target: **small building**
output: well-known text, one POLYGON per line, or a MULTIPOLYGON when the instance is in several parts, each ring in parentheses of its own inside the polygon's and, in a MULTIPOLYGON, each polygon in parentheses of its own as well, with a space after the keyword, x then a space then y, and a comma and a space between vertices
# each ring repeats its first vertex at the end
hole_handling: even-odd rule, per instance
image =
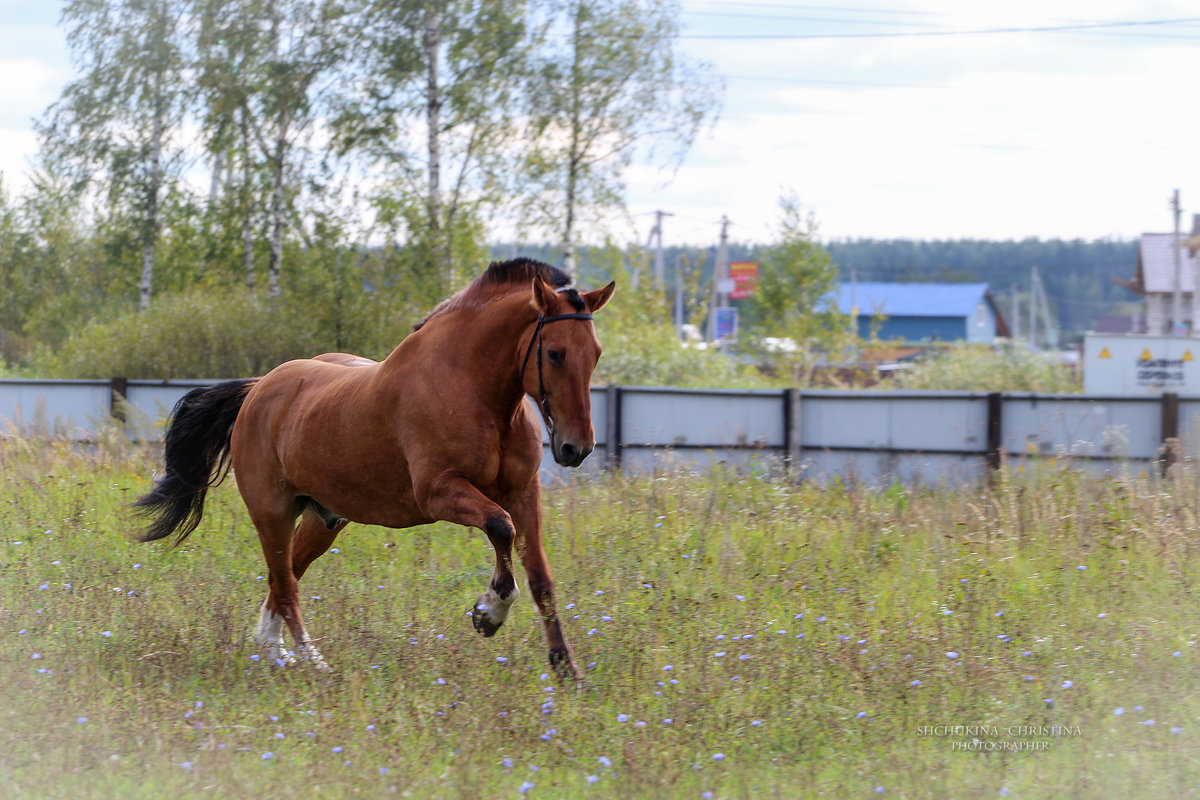
POLYGON ((839 284, 838 306, 841 311, 855 318, 859 337, 868 338, 873 331, 881 340, 924 341, 993 343, 997 337, 1011 337, 1009 327, 985 283, 913 283, 849 282, 839 284))
POLYGON ((1196 248, 1200 231, 1200 214, 1193 218, 1193 235, 1181 234, 1178 238, 1172 233, 1142 233, 1139 242, 1135 276, 1131 279, 1116 279, 1116 283, 1146 297, 1145 332, 1152 335, 1166 335, 1172 333, 1172 322, 1183 332, 1200 333, 1196 321, 1200 316, 1197 312, 1196 277, 1200 264, 1196 248), (1178 279, 1181 298, 1180 320, 1172 320, 1178 255, 1178 279))

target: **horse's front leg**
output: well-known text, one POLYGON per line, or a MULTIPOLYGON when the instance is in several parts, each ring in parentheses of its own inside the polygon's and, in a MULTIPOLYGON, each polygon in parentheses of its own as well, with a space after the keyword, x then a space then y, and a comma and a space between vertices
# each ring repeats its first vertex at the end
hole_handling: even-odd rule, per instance
POLYGON ((553 581, 542 540, 542 511, 540 495, 540 485, 536 476, 510 509, 517 531, 516 547, 522 559, 531 593, 541 613, 549 648, 549 661, 561 682, 577 682, 582 676, 574 661, 571 650, 565 639, 555 606, 553 581))
POLYGON ((512 571, 512 549, 515 533, 513 521, 508 512, 486 497, 463 476, 453 473, 443 473, 419 489, 418 502, 423 512, 431 517, 483 530, 493 547, 496 555, 495 569, 487 590, 477 601, 472 612, 473 625, 478 632, 487 637, 493 636, 503 624, 519 592, 512 571))

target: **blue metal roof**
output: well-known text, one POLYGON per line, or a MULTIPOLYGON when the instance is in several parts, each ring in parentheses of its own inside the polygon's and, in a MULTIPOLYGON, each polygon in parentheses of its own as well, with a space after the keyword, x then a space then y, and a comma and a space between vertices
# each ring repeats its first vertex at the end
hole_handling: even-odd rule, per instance
POLYGON ((838 306, 841 313, 850 314, 856 305, 859 316, 969 317, 983 300, 988 289, 987 283, 903 283, 857 282, 857 284, 841 283, 838 288, 838 306))

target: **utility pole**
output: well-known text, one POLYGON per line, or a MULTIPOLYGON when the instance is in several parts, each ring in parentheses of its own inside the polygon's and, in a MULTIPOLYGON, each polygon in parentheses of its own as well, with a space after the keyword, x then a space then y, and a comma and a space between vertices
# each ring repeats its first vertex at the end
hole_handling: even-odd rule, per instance
POLYGON ((674 309, 674 322, 677 336, 681 341, 683 338, 683 330, 682 330, 684 314, 682 266, 682 254, 677 257, 675 268, 675 286, 674 309))
POLYGON ((1036 322, 1039 316, 1041 318, 1045 347, 1052 350, 1057 349, 1058 339, 1058 331, 1053 325, 1044 286, 1037 266, 1033 266, 1032 271, 1029 318, 1030 322, 1030 343, 1032 348, 1037 349, 1036 332, 1036 322))
POLYGON ((655 225, 650 233, 650 240, 655 242, 654 271, 655 279, 660 287, 665 286, 665 276, 663 256, 663 235, 662 222, 663 218, 674 214, 660 210, 655 210, 655 225))
POLYGON ((1013 322, 1011 333, 1012 341, 1017 342, 1020 332, 1020 319, 1019 315, 1020 311, 1017 285, 1013 284, 1011 288, 1011 303, 1012 309, 1011 314, 1013 322))
POLYGON ((1173 213, 1174 231, 1172 243, 1172 248, 1174 272, 1174 289, 1172 299, 1171 335, 1179 336, 1185 335, 1187 331, 1183 324, 1182 301, 1182 270, 1180 248, 1180 225, 1181 211, 1179 195, 1179 190, 1175 189, 1170 203, 1173 213))
POLYGON ((710 306, 708 318, 708 334, 707 338, 710 344, 716 343, 716 309, 728 304, 728 293, 720 290, 724 288, 723 282, 728 279, 728 261, 727 230, 730 222, 724 214, 720 221, 721 229, 710 298, 710 306))

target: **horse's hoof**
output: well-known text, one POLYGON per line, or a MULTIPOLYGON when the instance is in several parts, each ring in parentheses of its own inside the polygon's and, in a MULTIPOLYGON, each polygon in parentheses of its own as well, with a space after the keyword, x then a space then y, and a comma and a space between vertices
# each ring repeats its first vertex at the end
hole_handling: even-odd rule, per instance
POLYGON ((474 628, 482 635, 489 638, 495 635, 500 628, 502 623, 493 622, 485 609, 481 609, 478 605, 472 610, 472 620, 474 628))
POLYGON ((551 651, 549 658, 550 663, 560 683, 564 685, 582 685, 582 676, 568 651, 551 651))

